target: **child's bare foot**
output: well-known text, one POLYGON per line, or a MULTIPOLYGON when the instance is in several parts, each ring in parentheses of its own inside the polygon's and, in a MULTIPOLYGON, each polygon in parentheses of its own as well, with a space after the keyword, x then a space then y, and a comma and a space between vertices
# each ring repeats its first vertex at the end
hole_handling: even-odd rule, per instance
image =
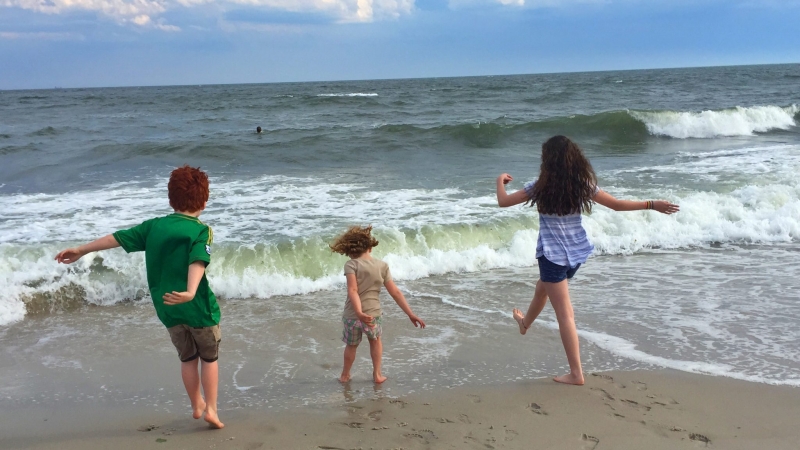
POLYGON ((574 374, 570 373, 564 375, 553 378, 554 381, 561 383, 575 385, 584 385, 584 378, 582 374, 574 374))
POLYGON ((193 407, 193 411, 192 416, 194 419, 198 419, 202 417, 206 409, 206 404, 205 402, 201 400, 201 403, 193 407))
POLYGON ((379 374, 374 374, 373 378, 375 384, 380 384, 386 381, 388 378, 379 374))
POLYGON ((339 378, 338 380, 342 383, 346 383, 350 381, 351 379, 351 375, 347 374, 348 375, 342 374, 339 378))
POLYGON ((512 314, 513 317, 517 322, 519 326, 520 332, 523 335, 525 335, 527 331, 528 327, 524 327, 524 314, 519 309, 515 308, 514 307, 512 314))
POLYGON ((217 415, 216 411, 205 410, 204 420, 209 423, 209 427, 217 429, 221 429, 225 426, 219 419, 217 415))

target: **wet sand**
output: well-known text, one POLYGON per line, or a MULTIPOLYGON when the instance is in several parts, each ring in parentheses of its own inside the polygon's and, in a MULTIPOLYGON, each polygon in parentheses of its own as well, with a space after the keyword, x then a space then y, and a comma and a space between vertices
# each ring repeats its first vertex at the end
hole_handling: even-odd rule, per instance
POLYGON ((210 431, 202 421, 195 421, 187 414, 148 413, 146 407, 82 408, 56 414, 44 407, 0 411, 0 448, 83 449, 187 449, 204 448, 227 449, 524 449, 688 449, 701 448, 795 450, 800 447, 800 427, 796 426, 800 410, 800 389, 664 370, 594 373, 588 376, 585 387, 565 386, 543 379, 486 387, 461 387, 395 398, 384 395, 378 387, 373 398, 350 401, 349 390, 365 386, 342 386, 342 400, 326 407, 293 408, 282 412, 245 410, 220 411, 227 428, 210 431))

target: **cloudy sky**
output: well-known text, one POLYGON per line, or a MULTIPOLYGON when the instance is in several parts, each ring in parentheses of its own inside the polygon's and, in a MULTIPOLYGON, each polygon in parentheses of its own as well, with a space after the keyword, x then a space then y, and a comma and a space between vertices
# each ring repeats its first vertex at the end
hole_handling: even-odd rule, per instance
POLYGON ((800 62, 800 0, 0 0, 0 89, 102 86, 238 83, 475 75, 800 62))

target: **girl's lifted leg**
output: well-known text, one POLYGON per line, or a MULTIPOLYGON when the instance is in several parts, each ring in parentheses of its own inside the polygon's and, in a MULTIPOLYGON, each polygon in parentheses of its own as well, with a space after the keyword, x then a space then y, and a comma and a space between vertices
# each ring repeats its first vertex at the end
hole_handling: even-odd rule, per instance
POLYGON ((343 370, 341 375, 339 381, 343 383, 350 381, 351 377, 350 372, 356 356, 357 349, 358 345, 346 345, 344 352, 344 359, 343 370))
POLYGON ((565 350, 570 368, 570 373, 554 378, 554 381, 567 384, 580 385, 584 385, 584 379, 580 359, 579 342, 574 318, 574 314, 569 295, 568 284, 567 279, 557 283, 552 283, 542 282, 556 314, 563 346, 565 350))
POLYGON ((382 352, 382 342, 380 337, 373 340, 369 340, 370 348, 370 354, 372 359, 373 365, 373 379, 376 384, 380 384, 387 380, 387 377, 382 376, 381 372, 382 352))
POLYGON ((536 286, 534 296, 528 309, 527 314, 523 315, 520 309, 515 308, 512 313, 513 317, 517 322, 520 328, 520 333, 525 336, 527 330, 532 324, 541 312, 546 304, 547 300, 547 293, 541 280, 538 280, 536 286))

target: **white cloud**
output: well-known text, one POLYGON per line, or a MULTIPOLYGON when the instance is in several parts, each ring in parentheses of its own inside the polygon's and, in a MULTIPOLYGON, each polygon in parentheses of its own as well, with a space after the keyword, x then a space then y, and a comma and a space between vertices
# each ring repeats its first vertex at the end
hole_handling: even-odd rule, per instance
POLYGON ((376 20, 395 19, 411 13, 414 9, 414 0, 0 0, 0 7, 14 7, 49 14, 59 14, 74 11, 93 11, 122 23, 128 23, 143 27, 149 27, 167 31, 179 31, 179 28, 165 23, 159 16, 168 11, 183 8, 194 8, 214 6, 223 11, 239 6, 245 6, 298 13, 310 13, 325 14, 340 22, 371 22, 376 20))

